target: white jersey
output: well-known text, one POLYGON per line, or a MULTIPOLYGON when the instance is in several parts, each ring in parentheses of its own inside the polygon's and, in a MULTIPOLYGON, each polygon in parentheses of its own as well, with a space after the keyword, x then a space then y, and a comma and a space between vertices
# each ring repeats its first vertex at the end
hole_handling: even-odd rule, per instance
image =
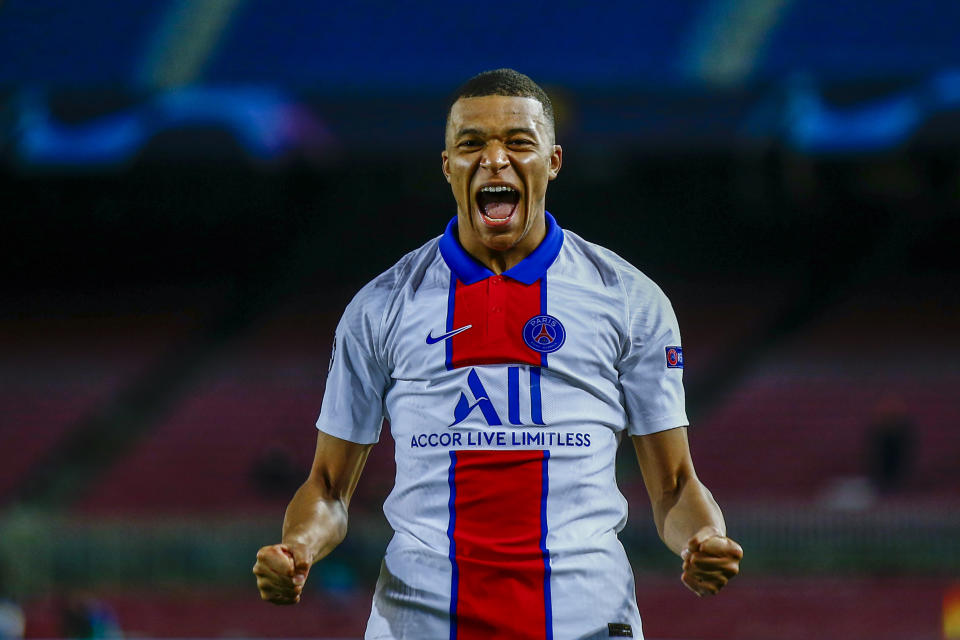
POLYGON ((396 481, 383 509, 395 532, 385 556, 366 633, 367 639, 460 640, 642 637, 632 572, 617 535, 626 522, 627 505, 615 482, 615 452, 623 433, 642 435, 686 425, 682 379, 682 351, 676 319, 667 297, 653 282, 619 256, 560 228, 547 212, 547 235, 538 248, 516 266, 497 276, 469 256, 458 243, 455 217, 442 235, 409 254, 362 289, 346 309, 336 331, 335 348, 317 428, 356 443, 376 443, 385 416, 396 442, 396 481))

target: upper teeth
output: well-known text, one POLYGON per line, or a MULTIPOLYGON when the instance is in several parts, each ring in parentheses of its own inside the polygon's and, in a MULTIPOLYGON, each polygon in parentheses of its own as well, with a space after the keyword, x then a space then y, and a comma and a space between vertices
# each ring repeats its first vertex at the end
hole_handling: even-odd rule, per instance
POLYGON ((481 192, 488 192, 493 193, 511 191, 515 191, 514 187, 506 186, 486 186, 481 189, 481 192))

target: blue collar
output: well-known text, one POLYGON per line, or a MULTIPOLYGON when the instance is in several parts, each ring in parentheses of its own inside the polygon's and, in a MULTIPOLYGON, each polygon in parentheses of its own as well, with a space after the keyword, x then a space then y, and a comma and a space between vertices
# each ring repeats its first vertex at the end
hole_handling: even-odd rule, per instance
MULTIPOLYGON (((528 285, 540 279, 558 256, 563 242, 563 232, 549 212, 545 212, 547 230, 543 241, 526 257, 519 263, 502 274, 528 285)), ((466 252, 459 243, 457 231, 457 217, 454 217, 447 225, 445 232, 439 241, 439 249, 442 257, 448 266, 458 279, 466 285, 471 285, 495 274, 466 252)))

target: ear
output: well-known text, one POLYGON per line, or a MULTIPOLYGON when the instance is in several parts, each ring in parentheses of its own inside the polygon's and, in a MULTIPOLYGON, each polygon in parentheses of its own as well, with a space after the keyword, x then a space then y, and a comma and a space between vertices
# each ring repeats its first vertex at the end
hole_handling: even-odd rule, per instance
POLYGON ((442 166, 442 171, 445 178, 449 184, 451 179, 449 168, 449 158, 446 150, 441 152, 442 166))
POLYGON ((549 179, 554 180, 557 176, 562 165, 563 151, 561 145, 553 145, 553 149, 550 160, 549 179))

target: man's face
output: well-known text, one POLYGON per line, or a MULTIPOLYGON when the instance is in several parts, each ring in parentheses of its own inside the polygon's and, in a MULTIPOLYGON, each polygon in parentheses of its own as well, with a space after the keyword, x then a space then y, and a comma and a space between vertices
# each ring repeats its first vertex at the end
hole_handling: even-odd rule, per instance
POLYGON ((547 121, 540 102, 531 98, 492 95, 459 99, 451 108, 446 131, 446 148, 442 154, 442 167, 458 205, 458 227, 460 242, 471 254, 484 247, 488 250, 502 252, 518 249, 524 252, 532 251, 543 237, 545 230, 544 210, 547 184, 557 176, 562 160, 562 149, 554 143, 552 129, 547 121))

